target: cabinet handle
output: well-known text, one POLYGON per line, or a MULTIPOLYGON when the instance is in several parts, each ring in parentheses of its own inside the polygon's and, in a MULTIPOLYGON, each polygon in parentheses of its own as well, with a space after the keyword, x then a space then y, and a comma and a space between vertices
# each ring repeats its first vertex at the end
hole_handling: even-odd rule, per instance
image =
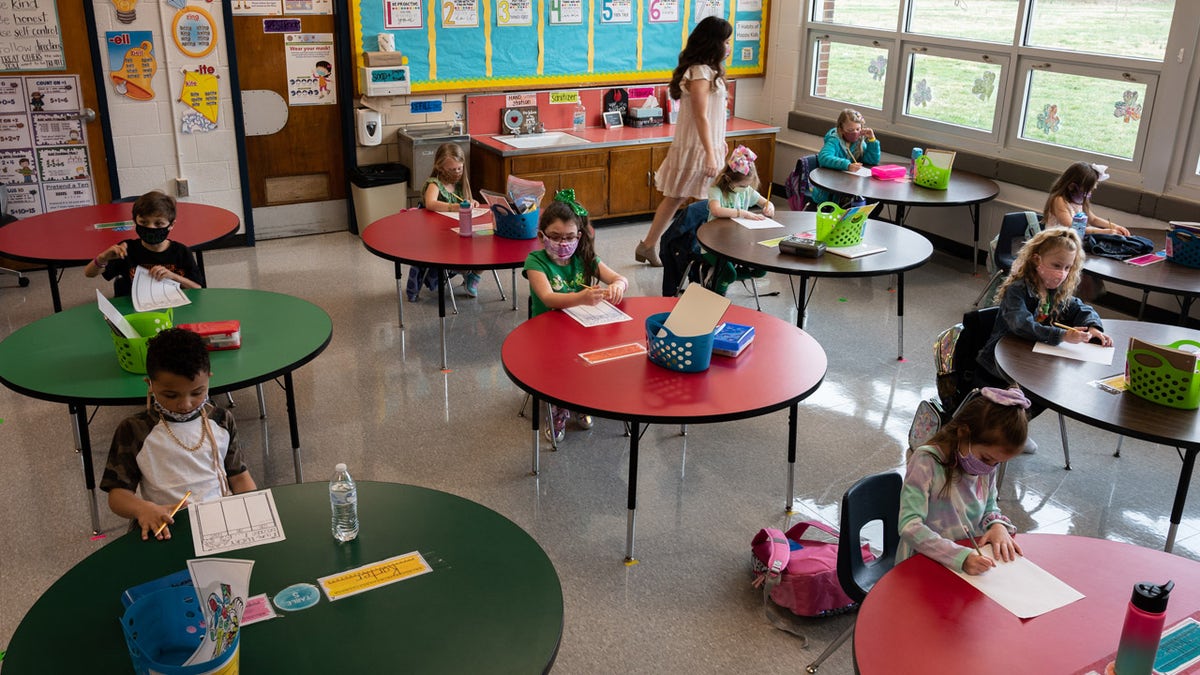
POLYGON ((647 171, 646 178, 646 184, 649 188, 653 183, 653 171, 647 171))

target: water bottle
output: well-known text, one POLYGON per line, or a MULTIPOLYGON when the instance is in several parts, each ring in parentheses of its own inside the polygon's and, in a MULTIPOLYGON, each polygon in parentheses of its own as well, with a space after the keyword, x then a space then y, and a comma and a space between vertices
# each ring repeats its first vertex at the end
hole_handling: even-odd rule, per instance
POLYGON ((463 237, 469 237, 473 235, 472 226, 472 209, 470 203, 466 201, 462 201, 459 206, 459 235, 463 237))
POLYGON ((332 517, 332 533, 335 539, 342 542, 350 541, 356 538, 359 530, 359 525, 357 511, 357 495, 356 486, 344 463, 338 463, 335 467, 335 472, 329 484, 329 489, 332 517))
POLYGON ((1145 582, 1135 584, 1122 631, 1116 656, 1115 671, 1116 675, 1151 675, 1163 628, 1166 608, 1173 582, 1169 581, 1162 585, 1145 582))
POLYGON ((1073 214, 1071 225, 1072 229, 1077 233, 1081 240, 1082 240, 1085 235, 1088 218, 1086 213, 1082 211, 1073 214))
POLYGON ((586 109, 581 100, 574 106, 572 126, 574 131, 583 131, 586 126, 586 109))
POLYGON ((909 174, 910 178, 915 177, 916 173, 916 165, 917 159, 923 155, 924 153, 923 149, 918 147, 914 147, 911 152, 911 156, 909 168, 909 174))

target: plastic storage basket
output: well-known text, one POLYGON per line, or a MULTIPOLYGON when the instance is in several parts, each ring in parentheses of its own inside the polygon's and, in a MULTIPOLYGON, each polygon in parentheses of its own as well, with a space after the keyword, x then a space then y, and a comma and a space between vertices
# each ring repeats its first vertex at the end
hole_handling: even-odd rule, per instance
POLYGON ((917 158, 915 165, 915 173, 913 177, 913 183, 920 186, 933 189, 944 190, 948 188, 951 172, 950 167, 939 167, 929 157, 927 153, 917 158))
POLYGON ((495 235, 512 239, 534 239, 537 235, 539 213, 537 209, 526 213, 516 214, 506 214, 497 209, 493 209, 493 215, 495 222, 495 235))
MULTIPOLYGON (((1192 373, 1180 370, 1165 360, 1161 355, 1149 350, 1139 349, 1130 349, 1127 355, 1128 389, 1131 393, 1154 403, 1174 408, 1190 410, 1200 408, 1200 378, 1194 368, 1192 373)), ((1166 346, 1172 349, 1177 349, 1184 345, 1200 348, 1200 343, 1188 340, 1181 340, 1166 346)))
POLYGON ((128 372, 136 374, 146 374, 146 353, 148 340, 161 331, 172 327, 173 310, 169 309, 165 312, 147 312, 125 315, 126 319, 138 334, 145 337, 133 338, 127 338, 112 332, 112 338, 120 366, 128 372))
POLYGON ((1188 231, 1175 229, 1168 232, 1166 244, 1166 256, 1169 261, 1192 268, 1200 268, 1200 238, 1188 231))
POLYGON ((149 594, 133 603, 122 616, 121 623, 135 671, 138 675, 157 673, 164 675, 221 675, 238 672, 241 630, 235 633, 230 646, 216 659, 187 666, 181 666, 198 648, 205 635, 205 613, 192 586, 162 589, 149 594))
POLYGON ((824 202, 817 208, 817 215, 816 240, 824 243, 829 247, 836 248, 854 246, 861 243, 868 214, 864 213, 857 214, 853 219, 843 221, 842 218, 846 212, 833 202, 824 202))
POLYGON ((714 334, 683 337, 677 336, 663 325, 670 313, 651 314, 646 320, 647 346, 649 360, 658 366, 677 372, 700 372, 708 369, 711 362, 714 334))

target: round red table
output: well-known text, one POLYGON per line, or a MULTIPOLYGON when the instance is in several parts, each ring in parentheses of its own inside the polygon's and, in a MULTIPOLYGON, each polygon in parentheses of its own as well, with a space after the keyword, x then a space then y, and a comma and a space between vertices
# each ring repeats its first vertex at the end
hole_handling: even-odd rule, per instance
POLYGON ((524 322, 509 334, 502 346, 502 364, 509 377, 533 397, 532 429, 533 433, 532 474, 538 474, 539 436, 538 400, 601 417, 625 421, 631 424, 626 561, 632 563, 640 425, 647 423, 681 424, 729 421, 753 417, 789 407, 787 509, 792 510, 798 403, 819 388, 827 369, 826 354, 814 338, 790 323, 752 309, 731 305, 722 320, 755 327, 755 339, 736 359, 714 355, 709 369, 699 373, 679 373, 654 365, 646 356, 633 356, 591 365, 578 354, 646 340, 645 319, 652 314, 671 311, 678 298, 626 297, 619 308, 633 320, 586 328, 562 311, 550 311, 524 322))
POLYGON ((1028 559, 1085 595, 1083 599, 1034 618, 1021 620, 938 563, 920 554, 902 562, 884 576, 868 594, 857 616, 854 635, 854 655, 857 671, 863 675, 907 673, 1019 673, 1023 675, 1069 675, 1115 654, 1133 585, 1139 581, 1177 582, 1168 605, 1165 628, 1200 609, 1200 605, 1200 563, 1164 552, 1102 539, 1052 534, 1022 534, 1016 538, 1028 559))
MULTIPOLYGON (((132 202, 123 202, 71 208, 17 220, 0 229, 0 253, 8 257, 47 266, 54 309, 57 313, 62 310, 56 268, 83 265, 110 246, 138 236, 133 230, 95 229, 96 224, 132 220, 132 202)), ((175 223, 169 238, 188 247, 195 255, 203 278, 203 261, 202 248, 236 231, 240 223, 236 213, 215 206, 179 201, 175 223)))
MULTIPOLYGON (((394 262, 398 301, 399 326, 403 330, 404 283, 401 263, 438 269, 440 281, 438 290, 439 316, 441 324, 442 368, 447 368, 445 315, 445 295, 448 282, 448 270, 481 270, 512 269, 512 309, 517 310, 516 269, 523 267, 528 254, 542 247, 538 239, 519 240, 478 233, 471 237, 463 237, 458 234, 458 221, 422 208, 404 210, 373 222, 361 233, 363 244, 371 253, 394 262)), ((492 217, 490 213, 475 218, 472 224, 492 223, 492 217)))

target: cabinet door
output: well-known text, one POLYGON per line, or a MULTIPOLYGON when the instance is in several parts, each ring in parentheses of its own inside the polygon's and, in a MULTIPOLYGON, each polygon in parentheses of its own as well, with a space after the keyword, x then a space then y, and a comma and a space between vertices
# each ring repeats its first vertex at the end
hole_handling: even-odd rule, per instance
MULTIPOLYGON (((589 219, 602 217, 610 213, 608 206, 608 170, 604 168, 594 168, 575 171, 565 171, 558 175, 559 188, 573 188, 578 202, 589 211, 589 219)), ((548 196, 553 196, 548 187, 548 196)))
POLYGON ((659 191, 655 185, 653 177, 658 168, 665 160, 671 145, 667 144, 659 145, 653 146, 651 150, 651 163, 650 168, 651 176, 650 191, 651 195, 650 210, 655 211, 665 196, 659 191))
POLYGON ((555 173, 530 173, 514 174, 521 178, 533 181, 541 181, 545 187, 545 193, 542 200, 542 205, 545 205, 553 196, 559 188, 559 175, 556 171, 555 173))
POLYGON ((651 210, 652 176, 652 149, 639 147, 637 148, 614 148, 609 151, 609 174, 611 179, 608 192, 608 212, 612 214, 622 214, 641 213, 651 210))

